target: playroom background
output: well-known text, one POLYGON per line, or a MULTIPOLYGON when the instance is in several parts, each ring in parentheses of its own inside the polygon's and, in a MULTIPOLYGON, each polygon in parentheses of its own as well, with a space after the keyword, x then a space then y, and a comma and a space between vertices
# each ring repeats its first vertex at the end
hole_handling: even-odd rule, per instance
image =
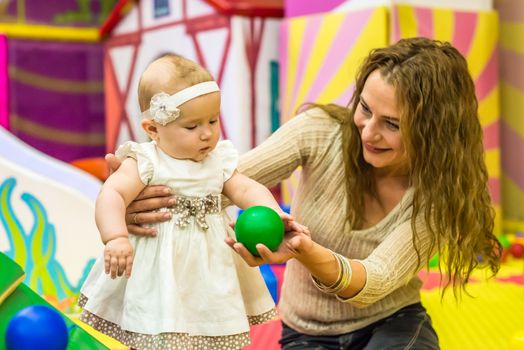
MULTIPOLYGON (((102 181, 108 176, 103 156, 125 140, 146 141, 140 129, 136 88, 139 76, 149 62, 163 53, 174 52, 194 60, 210 70, 222 88, 221 136, 231 140, 241 153, 253 148, 294 115, 297 108, 305 101, 346 104, 352 95, 355 71, 369 50, 410 36, 423 36, 451 42, 465 55, 476 84, 493 203, 497 213, 496 232, 505 248, 503 269, 495 279, 488 281, 482 273, 475 274, 469 290, 473 297, 465 297, 458 305, 449 294, 440 300, 437 256, 421 274, 424 284, 423 302, 432 317, 443 349, 524 349, 524 89, 524 2, 520 0, 263 0, 45 0, 0 0, 0 255, 6 258, 0 266, 0 338, 11 316, 26 305, 50 304, 79 326, 67 349, 126 349, 121 345, 75 320, 80 310, 76 305, 79 289, 102 246, 94 222, 94 202, 102 181), (11 271, 18 270, 24 285, 13 285, 5 277, 11 271)), ((253 344, 245 349, 277 349, 281 323, 277 321, 252 328, 253 344)), ((277 303, 285 265, 261 266, 268 287, 277 303)), ((284 208, 289 207, 300 175, 298 170, 287 182, 272 190, 284 208)))

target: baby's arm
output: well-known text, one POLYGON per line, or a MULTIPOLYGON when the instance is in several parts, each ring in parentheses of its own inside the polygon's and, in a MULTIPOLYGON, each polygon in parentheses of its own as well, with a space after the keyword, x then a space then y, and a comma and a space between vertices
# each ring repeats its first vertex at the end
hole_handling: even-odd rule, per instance
POLYGON ((270 207, 280 214, 283 212, 271 193, 266 187, 261 184, 242 174, 237 171, 235 171, 231 177, 224 183, 223 192, 234 204, 243 209, 256 205, 260 205, 270 207))
POLYGON ((125 274, 126 278, 130 276, 133 258, 132 253, 132 248, 128 238, 128 234, 125 219, 125 211, 127 206, 138 194, 145 186, 140 179, 138 172, 137 163, 134 159, 128 158, 122 163, 120 168, 107 179, 103 186, 96 200, 95 215, 95 220, 105 247, 104 251, 105 267, 106 273, 110 273, 112 278, 125 274))
POLYGON ((270 207, 276 211, 282 218, 286 227, 286 231, 295 231, 309 234, 309 231, 306 227, 295 222, 291 216, 282 210, 267 187, 248 177, 236 171, 224 184, 223 194, 229 198, 233 203, 242 209, 257 205, 270 207))

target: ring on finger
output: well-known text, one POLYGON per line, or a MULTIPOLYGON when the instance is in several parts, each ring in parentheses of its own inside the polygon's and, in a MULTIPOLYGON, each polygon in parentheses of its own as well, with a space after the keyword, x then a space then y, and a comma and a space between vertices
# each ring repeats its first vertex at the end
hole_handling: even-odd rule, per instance
POLYGON ((137 221, 137 217, 138 213, 134 213, 133 218, 133 220, 134 224, 138 225, 139 223, 137 221))

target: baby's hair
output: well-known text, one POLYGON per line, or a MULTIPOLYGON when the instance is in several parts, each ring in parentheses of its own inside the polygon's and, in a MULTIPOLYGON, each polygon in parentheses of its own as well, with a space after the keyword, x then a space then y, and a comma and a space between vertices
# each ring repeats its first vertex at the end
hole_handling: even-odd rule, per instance
POLYGON ((140 108, 142 112, 148 110, 152 96, 163 91, 171 95, 183 89, 194 85, 200 83, 214 80, 211 74, 204 68, 198 64, 182 56, 175 54, 169 53, 161 56, 150 63, 140 78, 138 89, 138 96, 140 108), (160 68, 161 74, 158 73, 160 68))

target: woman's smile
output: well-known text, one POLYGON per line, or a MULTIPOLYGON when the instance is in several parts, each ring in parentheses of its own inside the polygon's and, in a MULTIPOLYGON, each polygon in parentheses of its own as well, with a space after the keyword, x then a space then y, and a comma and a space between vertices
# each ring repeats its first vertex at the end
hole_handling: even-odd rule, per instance
POLYGON ((375 153, 383 153, 387 151, 391 150, 391 148, 381 148, 370 145, 372 144, 364 143, 364 147, 368 152, 375 153))

